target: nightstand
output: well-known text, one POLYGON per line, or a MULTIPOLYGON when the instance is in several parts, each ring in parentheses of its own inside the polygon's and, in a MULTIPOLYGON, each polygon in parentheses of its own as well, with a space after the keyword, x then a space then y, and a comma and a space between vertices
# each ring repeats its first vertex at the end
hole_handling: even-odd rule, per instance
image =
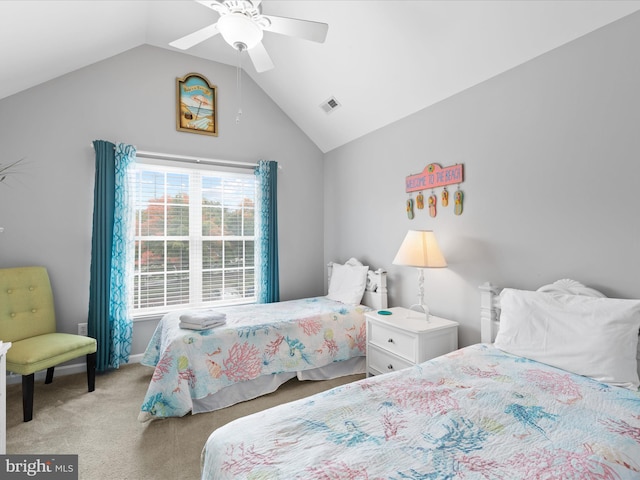
POLYGON ((430 315, 428 323, 424 314, 401 307, 394 307, 386 310, 392 315, 382 315, 375 311, 365 313, 367 327, 366 370, 367 376, 397 371, 458 349, 457 322, 430 315))

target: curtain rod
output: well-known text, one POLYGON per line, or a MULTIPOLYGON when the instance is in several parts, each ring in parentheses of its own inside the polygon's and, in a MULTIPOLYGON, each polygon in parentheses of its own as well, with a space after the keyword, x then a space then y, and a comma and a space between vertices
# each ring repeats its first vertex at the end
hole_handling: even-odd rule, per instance
MULTIPOLYGON (((211 165, 224 166, 232 166, 234 167, 251 169, 257 167, 257 163, 242 162, 238 161, 214 159, 200 157, 180 155, 146 151, 140 150, 136 150, 136 157, 151 158, 163 160, 211 165)), ((279 164, 278 169, 282 168, 279 164)), ((93 144, 90 145, 93 149, 93 144)))

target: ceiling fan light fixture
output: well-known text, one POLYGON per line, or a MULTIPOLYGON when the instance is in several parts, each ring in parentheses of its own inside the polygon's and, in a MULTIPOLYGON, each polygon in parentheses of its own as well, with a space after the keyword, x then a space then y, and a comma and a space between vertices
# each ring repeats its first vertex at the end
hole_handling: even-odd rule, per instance
POLYGON ((241 13, 232 13, 222 16, 218 21, 218 30, 227 43, 237 49, 250 49, 256 46, 263 39, 263 30, 253 20, 241 13))

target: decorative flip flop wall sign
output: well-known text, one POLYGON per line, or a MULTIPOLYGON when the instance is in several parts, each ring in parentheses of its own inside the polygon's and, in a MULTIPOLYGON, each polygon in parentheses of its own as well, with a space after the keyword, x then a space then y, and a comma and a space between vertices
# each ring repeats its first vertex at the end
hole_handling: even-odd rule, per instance
POLYGON ((446 186, 451 185, 458 184, 457 190, 454 193, 454 215, 461 215, 463 210, 463 198, 464 196, 459 184, 463 182, 464 178, 464 174, 463 164, 458 164, 447 167, 442 167, 438 164, 432 163, 427 165, 421 173, 410 175, 406 177, 406 191, 409 195, 407 202, 407 212, 409 219, 414 219, 413 202, 411 195, 414 192, 419 192, 417 198, 417 205, 418 209, 424 209, 424 197, 422 191, 431 189, 431 193, 428 197, 428 209, 430 217, 436 217, 437 213, 437 196, 435 192, 436 188, 443 187, 441 194, 441 206, 446 208, 449 204, 449 193, 446 186))

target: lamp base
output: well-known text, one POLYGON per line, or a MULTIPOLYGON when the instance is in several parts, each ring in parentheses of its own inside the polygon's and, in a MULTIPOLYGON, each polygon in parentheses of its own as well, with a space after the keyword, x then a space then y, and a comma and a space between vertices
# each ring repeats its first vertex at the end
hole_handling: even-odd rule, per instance
POLYGON ((427 322, 430 322, 430 311, 427 305, 423 304, 414 304, 409 307, 409 310, 418 312, 423 313, 427 322))

